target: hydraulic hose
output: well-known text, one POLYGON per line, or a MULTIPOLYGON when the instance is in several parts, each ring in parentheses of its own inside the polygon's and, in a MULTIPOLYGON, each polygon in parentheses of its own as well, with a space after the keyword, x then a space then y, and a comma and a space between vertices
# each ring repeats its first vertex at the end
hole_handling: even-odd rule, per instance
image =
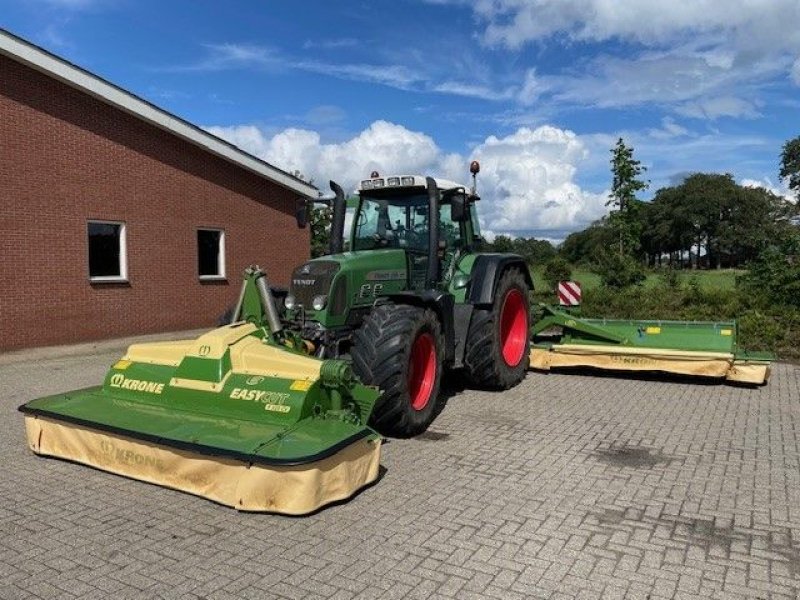
POLYGON ((256 285, 267 320, 270 329, 273 337, 281 333, 283 329, 274 300, 266 275, 263 271, 258 270, 256 274, 256 285))

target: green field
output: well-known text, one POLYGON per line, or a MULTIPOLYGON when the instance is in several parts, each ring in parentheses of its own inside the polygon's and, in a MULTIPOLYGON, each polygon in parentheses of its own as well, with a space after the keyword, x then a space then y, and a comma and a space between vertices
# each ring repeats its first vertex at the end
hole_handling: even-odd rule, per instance
MULTIPOLYGON (((687 284, 693 280, 697 281, 700 288, 705 291, 720 290, 734 290, 736 281, 736 277, 744 274, 746 270, 721 269, 719 270, 687 270, 679 272, 680 281, 687 284)), ((587 270, 578 268, 573 271, 572 280, 580 282, 583 291, 590 291, 600 286, 600 278, 597 274, 587 270)), ((536 291, 543 291, 549 288, 543 277, 543 267, 535 267, 533 270, 534 284, 536 291)), ((643 284, 647 288, 653 287, 664 280, 664 276, 656 271, 648 274, 647 278, 643 284)))

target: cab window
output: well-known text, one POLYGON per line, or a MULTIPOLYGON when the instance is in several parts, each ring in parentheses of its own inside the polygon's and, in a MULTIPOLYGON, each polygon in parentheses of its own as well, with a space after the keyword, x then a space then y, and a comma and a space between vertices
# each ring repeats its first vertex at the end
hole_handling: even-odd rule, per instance
POLYGON ((426 194, 393 198, 376 198, 363 196, 356 218, 353 250, 367 250, 391 247, 422 251, 427 251, 428 243, 428 200, 426 194))

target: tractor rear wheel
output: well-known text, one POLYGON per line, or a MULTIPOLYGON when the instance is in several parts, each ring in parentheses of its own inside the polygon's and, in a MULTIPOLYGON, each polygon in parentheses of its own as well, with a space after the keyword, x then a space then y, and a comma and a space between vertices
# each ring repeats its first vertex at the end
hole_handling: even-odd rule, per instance
POLYGON ((498 283, 493 303, 490 308, 476 309, 473 314, 465 346, 465 363, 470 380, 474 385, 494 389, 508 389, 518 384, 524 377, 529 365, 529 289, 525 278, 519 269, 511 268, 504 272, 498 283))
POLYGON ((369 423, 382 434, 398 437, 410 437, 425 431, 436 416, 443 365, 443 339, 438 319, 433 311, 406 305, 385 304, 377 307, 365 318, 360 328, 355 332, 351 353, 353 369, 364 384, 378 386, 383 393, 376 403, 369 423))

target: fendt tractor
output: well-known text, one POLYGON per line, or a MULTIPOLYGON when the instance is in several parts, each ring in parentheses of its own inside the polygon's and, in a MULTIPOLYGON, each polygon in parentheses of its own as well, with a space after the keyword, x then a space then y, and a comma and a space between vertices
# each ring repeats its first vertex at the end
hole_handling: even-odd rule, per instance
MULTIPOLYGON (((482 252, 476 206, 479 198, 474 190, 450 181, 416 176, 381 176, 375 171, 358 185, 358 202, 349 232, 345 234, 346 199, 340 186, 333 182, 332 221, 328 255, 305 262, 293 272, 281 321, 284 328, 298 332, 316 357, 348 359, 360 380, 383 391, 373 410, 371 424, 383 434, 406 437, 422 433, 435 418, 442 377, 447 370, 462 367, 473 386, 502 390, 518 384, 526 374, 529 357, 529 293, 533 283, 526 262, 519 255, 482 252), (345 235, 349 238, 345 252, 345 235)), ((475 161, 470 165, 474 176, 480 168, 475 161)), ((299 225, 304 225, 304 214, 299 214, 299 225)))

